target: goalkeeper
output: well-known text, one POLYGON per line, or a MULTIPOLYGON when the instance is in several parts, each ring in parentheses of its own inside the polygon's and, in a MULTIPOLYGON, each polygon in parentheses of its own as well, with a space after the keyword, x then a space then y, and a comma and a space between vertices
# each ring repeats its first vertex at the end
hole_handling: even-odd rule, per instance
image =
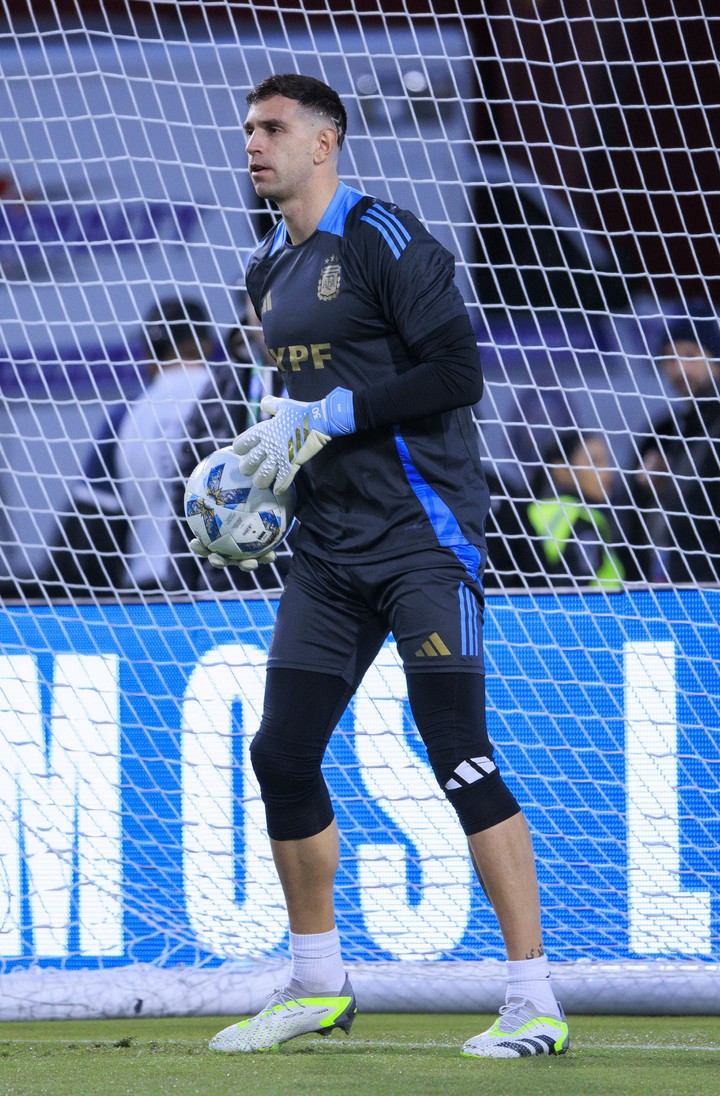
POLYGON ((437 779, 467 836, 475 869, 498 917, 509 960, 506 1005, 491 1028, 467 1041, 462 1053, 485 1058, 563 1053, 569 1044, 567 1023, 553 993, 542 942, 537 881, 531 838, 519 806, 500 775, 486 729, 482 632, 487 492, 470 408, 482 394, 482 378, 473 328, 454 279, 454 259, 409 212, 351 189, 338 180, 337 163, 346 128, 346 112, 335 91, 312 77, 275 74, 250 91, 245 126, 250 175, 258 197, 275 202, 282 218, 250 259, 246 285, 290 398, 264 397, 263 408, 272 415, 237 438, 234 447, 257 482, 281 492, 295 482, 300 526, 269 652, 263 717, 250 751, 266 810, 268 831, 290 918, 291 979, 255 1018, 230 1025, 211 1040, 211 1048, 232 1052, 264 1051, 307 1032, 350 1029, 357 1006, 342 958, 332 899, 339 856, 337 826, 320 766, 330 735, 390 632, 394 636, 405 671, 411 709, 437 779))

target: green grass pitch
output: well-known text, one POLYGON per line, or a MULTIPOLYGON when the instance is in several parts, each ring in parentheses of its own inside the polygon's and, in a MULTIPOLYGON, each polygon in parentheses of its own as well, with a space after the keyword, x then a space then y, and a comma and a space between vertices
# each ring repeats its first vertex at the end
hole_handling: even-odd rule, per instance
POLYGON ((304 1036, 269 1054, 228 1056, 207 1050, 207 1040, 230 1020, 212 1017, 92 1021, 8 1022, 0 1024, 0 1096, 166 1096, 186 1096, 240 1093, 250 1096, 311 1096, 355 1094, 371 1096, 546 1096, 720 1096, 720 1017, 571 1017, 571 1049, 564 1057, 512 1060, 483 1060, 460 1057, 461 1042, 489 1025, 491 1016, 359 1014, 349 1038, 337 1031, 327 1038, 304 1036))

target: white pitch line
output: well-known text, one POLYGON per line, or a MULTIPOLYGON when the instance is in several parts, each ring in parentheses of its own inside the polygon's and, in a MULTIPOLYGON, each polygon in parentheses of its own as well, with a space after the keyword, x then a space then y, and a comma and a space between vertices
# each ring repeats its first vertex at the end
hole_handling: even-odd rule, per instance
POLYGON ((581 1045, 581 1049, 588 1049, 631 1050, 635 1049, 645 1051, 660 1050, 683 1051, 703 1051, 720 1052, 720 1045, 716 1044, 711 1045, 695 1044, 639 1044, 635 1043, 617 1044, 610 1044, 590 1042, 581 1045))
MULTIPOLYGON (((620 1044, 608 1044, 595 1042, 583 1043, 579 1041, 571 1043, 571 1050, 618 1050, 661 1051, 665 1050, 678 1051, 705 1051, 720 1052, 720 1045, 682 1044, 640 1044, 636 1043, 620 1044)), ((359 1040, 354 1045, 372 1047, 378 1049, 415 1049, 430 1048, 451 1049, 455 1047, 459 1048, 461 1044, 429 1041, 418 1043, 399 1042, 393 1043, 368 1040, 359 1040)), ((318 1045, 322 1045, 321 1040, 317 1040, 318 1045)))
MULTIPOLYGON (((720 1044, 644 1044, 634 1043, 612 1044, 594 1042, 583 1042, 578 1040, 571 1044, 571 1050, 625 1050, 652 1051, 699 1051, 720 1052, 720 1044)), ((432 1049, 461 1049, 461 1042, 442 1042, 429 1040, 422 1042, 388 1041, 359 1039, 352 1043, 353 1047, 366 1047, 376 1049, 403 1049, 420 1050, 425 1048, 432 1049)), ((336 1039, 332 1044, 321 1038, 305 1041, 319 1045, 341 1047, 345 1045, 336 1039)))
MULTIPOLYGON (((154 1045, 203 1048, 203 1041, 170 1039, 166 1040, 143 1038, 129 1034, 116 1039, 98 1037, 94 1039, 51 1038, 22 1039, 9 1039, 0 1037, 0 1045, 11 1043, 28 1043, 49 1044, 114 1046, 128 1037, 131 1049, 150 1044, 154 1045)), ((344 1047, 354 1050, 365 1048, 387 1050, 460 1049, 462 1044, 458 1042, 444 1042, 428 1040, 423 1042, 361 1040, 345 1043, 337 1039, 332 1041, 319 1037, 315 1039, 306 1039, 302 1045, 313 1045, 336 1049, 341 1052, 344 1047)), ((577 1042, 571 1045, 571 1050, 629 1050, 646 1051, 720 1052, 720 1044, 660 1044, 577 1042)), ((240 1058, 243 1056, 230 1054, 227 1056, 240 1058)))

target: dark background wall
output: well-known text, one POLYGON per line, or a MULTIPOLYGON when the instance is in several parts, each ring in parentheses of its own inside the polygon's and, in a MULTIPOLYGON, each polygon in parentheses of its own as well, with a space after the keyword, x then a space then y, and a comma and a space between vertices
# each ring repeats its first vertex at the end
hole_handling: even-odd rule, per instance
POLYGON ((476 130, 479 140, 491 146, 500 140, 513 158, 530 166, 543 182, 562 188, 584 222, 610 236, 622 268, 629 273, 647 271, 659 294, 720 297, 717 227, 720 223, 720 170, 717 151, 720 138, 720 6, 715 2, 646 0, 542 0, 536 4, 518 0, 488 0, 486 18, 474 21, 474 38, 487 105, 479 109, 476 130))

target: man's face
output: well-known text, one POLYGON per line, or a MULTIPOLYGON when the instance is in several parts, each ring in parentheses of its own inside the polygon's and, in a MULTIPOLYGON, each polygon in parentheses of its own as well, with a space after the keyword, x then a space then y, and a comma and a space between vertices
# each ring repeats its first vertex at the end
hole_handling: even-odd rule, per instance
POLYGON ((598 435, 581 439, 570 455, 566 463, 560 461, 552 466, 553 479, 559 492, 577 493, 590 504, 602 504, 608 501, 613 485, 614 474, 610 452, 604 440, 598 435))
POLYGON ((303 196, 311 184, 319 135, 323 128, 322 123, 296 101, 280 96, 275 96, 251 105, 244 126, 247 138, 246 148, 251 178, 257 195, 280 204, 303 196))
POLYGON ((660 359, 665 374, 674 389, 683 395, 692 394, 698 391, 706 385, 717 368, 710 363, 702 347, 695 341, 682 339, 666 346, 660 359))
POLYGON ((598 435, 585 439, 572 455, 575 478, 580 495, 589 502, 602 504, 609 499, 613 483, 613 473, 610 453, 607 445, 598 435))

